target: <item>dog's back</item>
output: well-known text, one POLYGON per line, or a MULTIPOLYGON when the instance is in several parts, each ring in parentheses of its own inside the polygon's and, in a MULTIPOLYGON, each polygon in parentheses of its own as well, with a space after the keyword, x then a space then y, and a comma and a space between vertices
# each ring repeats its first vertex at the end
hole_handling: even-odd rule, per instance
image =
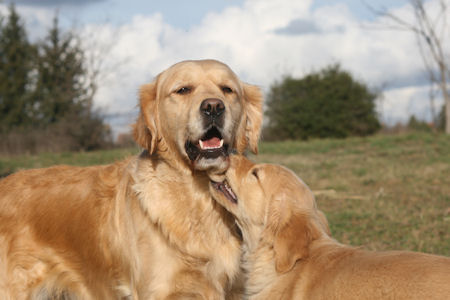
POLYGON ((74 291, 83 299, 112 296, 112 292, 102 282, 111 278, 105 278, 106 270, 114 264, 113 243, 105 239, 107 231, 114 230, 108 227, 115 204, 113 200, 123 168, 123 163, 100 167, 77 167, 63 166, 23 171, 8 176, 0 181, 0 299, 51 298, 71 299, 69 290, 74 291), (104 257, 110 257, 110 261, 105 260, 104 257), (97 290, 96 294, 92 294, 92 290, 97 290))
POLYGON ((311 257, 299 263, 294 272, 298 273, 295 281, 296 291, 307 299, 356 299, 360 300, 371 299, 421 300, 425 299, 442 300, 450 298, 450 258, 422 253, 401 251, 372 252, 341 245, 331 244, 329 246, 311 247, 311 257))

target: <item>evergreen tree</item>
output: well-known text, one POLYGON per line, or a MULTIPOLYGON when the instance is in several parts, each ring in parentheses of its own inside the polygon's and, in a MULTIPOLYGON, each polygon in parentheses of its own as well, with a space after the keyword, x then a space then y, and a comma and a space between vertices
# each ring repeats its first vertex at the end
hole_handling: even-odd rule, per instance
POLYGON ((58 25, 58 18, 55 17, 52 27, 43 41, 34 45, 28 42, 25 29, 13 5, 11 5, 8 17, 0 24, 0 136, 1 144, 0 151, 13 152, 21 151, 36 152, 42 150, 47 151, 78 150, 89 150, 109 146, 111 142, 111 131, 99 114, 93 111, 92 102, 95 90, 91 87, 94 82, 89 81, 89 73, 85 66, 86 60, 83 50, 76 35, 72 33, 62 33, 58 25))
POLYGON ((109 127, 105 125, 102 118, 92 110, 92 92, 88 80, 88 72, 85 66, 84 50, 80 46, 77 36, 71 33, 62 34, 58 25, 58 18, 55 16, 52 28, 43 43, 38 46, 37 71, 37 77, 34 97, 36 112, 35 117, 43 127, 50 126, 64 132, 72 141, 71 150, 89 150, 102 147, 110 143, 111 139, 109 127))
POLYGON ((29 117, 31 108, 29 94, 29 76, 32 69, 33 47, 29 44, 24 26, 13 4, 9 9, 9 15, 3 23, 0 29, 0 132, 9 130, 9 129, 27 124, 29 124, 29 117))
POLYGON ((377 96, 363 84, 354 80, 349 73, 341 70, 339 65, 333 65, 319 72, 310 74, 301 79, 296 79, 288 77, 279 83, 275 83, 271 88, 267 101, 267 114, 269 121, 264 133, 265 139, 306 139, 310 137, 345 137, 353 135, 363 136, 372 134, 381 127, 376 115, 374 102, 377 96))
POLYGON ((86 71, 83 64, 83 52, 75 36, 70 33, 63 35, 58 26, 58 18, 55 16, 53 25, 44 41, 38 46, 37 69, 37 77, 35 91, 34 95, 37 119, 44 126, 55 123, 64 119, 71 115, 87 114, 91 109, 91 102, 85 82, 86 71))

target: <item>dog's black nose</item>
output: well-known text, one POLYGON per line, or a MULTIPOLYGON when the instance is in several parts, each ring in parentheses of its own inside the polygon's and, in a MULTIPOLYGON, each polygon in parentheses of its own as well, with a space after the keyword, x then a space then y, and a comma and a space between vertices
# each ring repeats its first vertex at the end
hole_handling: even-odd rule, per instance
POLYGON ((200 106, 200 110, 203 115, 214 118, 217 117, 221 116, 222 114, 225 110, 225 106, 222 100, 214 98, 208 98, 204 100, 203 100, 200 106))

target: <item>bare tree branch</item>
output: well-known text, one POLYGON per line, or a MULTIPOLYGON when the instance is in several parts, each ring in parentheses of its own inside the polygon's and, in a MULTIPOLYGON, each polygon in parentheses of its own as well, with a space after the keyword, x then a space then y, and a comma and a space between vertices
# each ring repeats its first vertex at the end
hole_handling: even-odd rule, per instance
POLYGON ((415 34, 420 55, 430 82, 430 102, 433 118, 437 117, 434 107, 435 92, 434 91, 435 84, 440 90, 444 101, 446 121, 445 128, 445 133, 450 134, 450 93, 449 88, 450 82, 450 74, 449 49, 444 49, 445 41, 448 36, 449 27, 447 21, 450 16, 449 5, 449 0, 439 0, 439 10, 434 18, 430 13, 431 6, 430 1, 420 0, 410 0, 409 2, 413 13, 414 19, 411 23, 405 20, 383 7, 377 9, 364 1, 364 3, 371 12, 377 16, 385 18, 394 24, 386 24, 387 29, 408 31, 415 34))

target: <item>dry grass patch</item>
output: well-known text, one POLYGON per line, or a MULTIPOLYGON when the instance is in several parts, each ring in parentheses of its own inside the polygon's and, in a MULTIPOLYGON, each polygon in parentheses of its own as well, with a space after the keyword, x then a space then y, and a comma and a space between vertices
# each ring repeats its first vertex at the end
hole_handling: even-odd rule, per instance
POLYGON ((256 161, 282 164, 294 170, 311 188, 315 193, 319 208, 325 212, 328 218, 334 237, 342 242, 354 245, 362 245, 376 250, 397 249, 422 251, 450 256, 450 136, 421 134, 411 134, 398 136, 378 136, 367 138, 353 138, 342 140, 317 140, 305 142, 262 143, 261 155, 252 158, 256 161))

